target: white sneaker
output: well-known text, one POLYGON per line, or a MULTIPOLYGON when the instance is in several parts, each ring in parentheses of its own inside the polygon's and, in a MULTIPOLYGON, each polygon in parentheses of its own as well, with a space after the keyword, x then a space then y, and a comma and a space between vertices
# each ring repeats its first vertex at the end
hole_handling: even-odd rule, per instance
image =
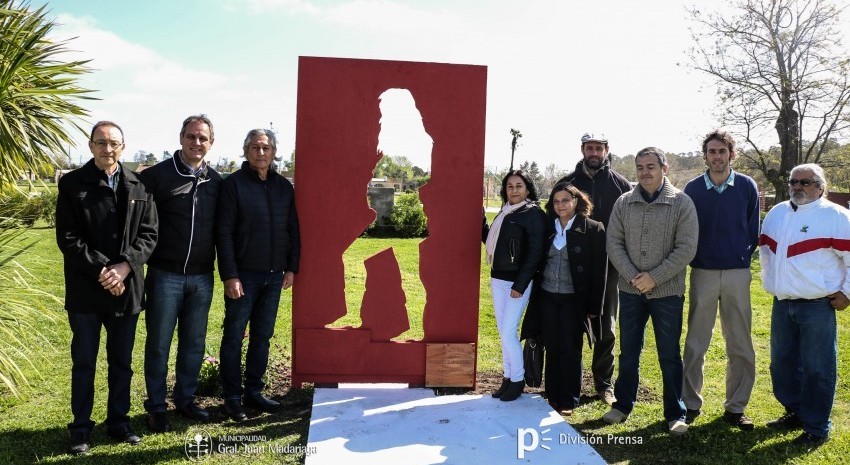
POLYGON ((671 435, 678 436, 684 435, 688 430, 688 425, 684 422, 679 420, 676 420, 668 422, 669 432, 671 435))
POLYGON ((610 424, 616 424, 626 422, 628 415, 615 408, 613 408, 603 416, 602 419, 605 423, 610 424))

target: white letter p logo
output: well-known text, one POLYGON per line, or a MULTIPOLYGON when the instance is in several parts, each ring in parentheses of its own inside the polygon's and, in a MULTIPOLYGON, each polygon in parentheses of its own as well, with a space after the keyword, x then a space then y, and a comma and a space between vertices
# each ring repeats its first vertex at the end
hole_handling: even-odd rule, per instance
POLYGON ((535 450, 538 446, 539 442, 539 438, 537 430, 533 428, 519 428, 517 431, 517 459, 523 459, 525 455, 525 452, 535 450), (527 444, 526 437, 530 437, 530 444, 527 444))

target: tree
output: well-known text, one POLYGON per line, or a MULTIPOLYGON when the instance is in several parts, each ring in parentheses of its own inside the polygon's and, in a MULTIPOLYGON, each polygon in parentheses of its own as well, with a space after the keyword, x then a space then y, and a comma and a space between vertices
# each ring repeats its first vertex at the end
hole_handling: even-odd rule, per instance
POLYGON ((536 161, 524 161, 519 167, 519 169, 525 171, 531 179, 537 189, 537 193, 541 198, 541 200, 544 195, 548 195, 548 191, 544 192, 542 188, 543 188, 543 184, 544 178, 540 171, 536 161))
POLYGON ((72 143, 71 129, 82 130, 79 125, 80 118, 88 115, 87 110, 75 103, 75 99, 92 99, 88 95, 91 91, 77 85, 77 76, 89 72, 85 61, 60 61, 59 56, 67 51, 67 41, 53 42, 47 38, 54 24, 46 19, 45 6, 31 11, 27 3, 19 3, 12 0, 0 0, 0 189, 8 188, 21 173, 30 170, 37 172, 50 163, 52 154, 64 152, 64 148, 72 143))
POLYGON ((691 51, 691 59, 695 68, 712 76, 717 80, 721 107, 721 124, 740 129, 751 151, 740 150, 775 188, 777 201, 787 199, 787 181, 791 168, 797 164, 811 162, 820 163, 828 150, 827 140, 841 136, 850 126, 847 107, 850 102, 850 58, 841 52, 841 32, 838 28, 839 15, 843 11, 828 0, 740 0, 735 9, 705 14, 695 9, 689 11, 695 24, 692 34, 696 44, 691 51), (770 149, 758 141, 772 129, 776 134, 780 155, 774 162, 769 155, 770 149))
POLYGON ((517 129, 511 128, 510 132, 512 136, 511 149, 511 153, 510 170, 513 170, 514 164, 514 155, 517 145, 518 139, 522 137, 521 131, 517 129))
POLYGON ((539 185, 541 198, 548 196, 557 181, 566 175, 566 171, 561 170, 556 164, 552 163, 547 165, 545 169, 539 185))
MULTIPOLYGON (((53 23, 47 20, 45 6, 32 11, 26 2, 0 0, 0 204, 13 197, 14 181, 22 173, 29 171, 38 172, 51 164, 52 155, 62 153, 72 140, 70 131, 81 130, 78 119, 88 115, 87 110, 77 104, 76 99, 90 99, 88 90, 77 85, 78 76, 88 72, 85 61, 63 61, 60 56, 67 51, 67 41, 53 42, 49 38, 53 23)), ((43 349, 45 339, 39 344, 27 344, 30 339, 42 335, 39 328, 50 327, 40 319, 53 317, 41 307, 42 298, 50 296, 30 285, 26 277, 32 277, 17 257, 34 243, 23 236, 19 218, 20 211, 6 211, 0 219, 0 335, 0 384, 17 396, 20 384, 27 384, 27 379, 17 363, 23 361, 33 366, 26 355, 43 349)))

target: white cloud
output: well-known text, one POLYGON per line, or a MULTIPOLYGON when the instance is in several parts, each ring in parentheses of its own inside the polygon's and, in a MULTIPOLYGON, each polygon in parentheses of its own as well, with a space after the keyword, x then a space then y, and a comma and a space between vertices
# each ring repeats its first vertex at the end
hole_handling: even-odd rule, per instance
POLYGON ((243 3, 247 3, 250 10, 256 13, 263 13, 272 10, 281 10, 289 12, 301 12, 311 14, 319 14, 321 9, 308 1, 300 0, 249 0, 246 2, 229 2, 229 8, 239 8, 243 3))

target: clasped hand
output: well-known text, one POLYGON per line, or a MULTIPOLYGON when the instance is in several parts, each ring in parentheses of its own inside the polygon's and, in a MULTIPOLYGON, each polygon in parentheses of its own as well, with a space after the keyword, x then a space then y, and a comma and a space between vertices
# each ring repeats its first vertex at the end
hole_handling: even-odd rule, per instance
POLYGON ((114 296, 121 296, 125 291, 125 286, 123 282, 129 274, 131 270, 127 262, 121 262, 121 263, 110 265, 102 269, 99 275, 98 280, 99 284, 114 296))

